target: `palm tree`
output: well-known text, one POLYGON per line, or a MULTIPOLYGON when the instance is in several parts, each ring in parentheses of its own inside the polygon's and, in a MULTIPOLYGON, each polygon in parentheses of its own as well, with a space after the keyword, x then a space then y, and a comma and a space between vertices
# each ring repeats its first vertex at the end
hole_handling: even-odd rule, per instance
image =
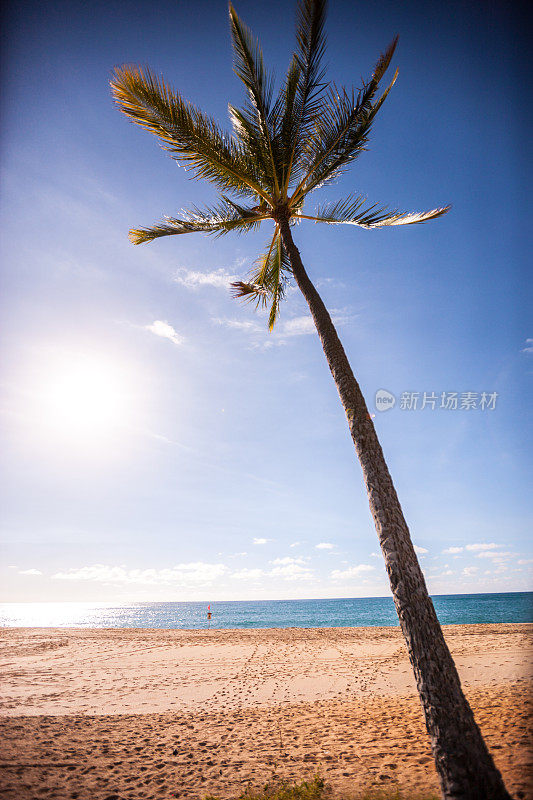
POLYGON ((325 0, 299 0, 296 28, 297 45, 282 87, 275 96, 272 75, 264 69, 261 48, 230 4, 229 9, 235 72, 245 85, 247 99, 243 108, 228 106, 234 134, 226 135, 215 121, 190 103, 149 70, 127 65, 116 69, 111 84, 116 104, 132 121, 156 135, 169 154, 198 178, 209 180, 221 192, 218 204, 208 209, 194 208, 153 226, 130 230, 130 240, 136 245, 162 236, 201 232, 219 235, 254 230, 264 221, 273 220, 274 230, 263 255, 258 259, 247 281, 232 283, 234 294, 269 310, 269 329, 273 329, 288 282, 293 278, 307 301, 347 418, 350 431, 361 466, 398 616, 415 676, 443 794, 447 800, 498 800, 510 797, 488 751, 460 685, 457 671, 439 625, 383 453, 364 399, 328 311, 306 271, 292 236, 292 226, 301 220, 372 228, 420 223, 440 217, 449 210, 448 206, 421 213, 407 213, 367 204, 363 197, 351 196, 304 213, 304 201, 313 190, 331 182, 345 171, 365 148, 375 118, 397 78, 398 71, 381 95, 377 91, 394 55, 397 38, 380 57, 371 76, 357 92, 326 83, 322 59, 325 49, 325 0))

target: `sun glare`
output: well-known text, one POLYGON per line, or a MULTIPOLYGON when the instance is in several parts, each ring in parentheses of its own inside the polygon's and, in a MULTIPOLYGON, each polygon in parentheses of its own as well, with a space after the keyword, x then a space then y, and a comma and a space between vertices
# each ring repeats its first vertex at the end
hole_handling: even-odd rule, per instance
POLYGON ((72 441, 89 443, 96 440, 108 439, 125 428, 131 422, 134 394, 129 380, 120 366, 112 363, 103 356, 75 355, 48 365, 40 374, 36 395, 39 405, 39 419, 46 429, 56 436, 62 435, 72 441))
POLYGON ((44 398, 47 404, 47 414, 59 424, 66 427, 87 430, 109 425, 115 420, 120 410, 120 391, 113 378, 101 366, 93 364, 80 364, 64 375, 53 376, 44 398))

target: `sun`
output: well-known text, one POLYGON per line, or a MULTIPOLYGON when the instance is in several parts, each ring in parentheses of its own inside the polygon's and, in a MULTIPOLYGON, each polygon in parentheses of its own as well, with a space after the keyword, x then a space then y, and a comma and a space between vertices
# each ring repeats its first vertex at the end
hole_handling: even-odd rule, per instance
POLYGON ((126 461, 153 439, 154 379, 153 365, 146 362, 137 352, 116 343, 73 344, 41 342, 26 350, 25 357, 12 367, 5 383, 6 393, 5 408, 12 422, 10 429, 11 442, 36 458, 46 458, 51 467, 70 460, 111 465, 126 461))
POLYGON ((71 440, 87 442, 109 438, 129 424, 135 395, 124 369, 102 355, 84 354, 74 354, 48 365, 41 371, 38 392, 40 418, 45 428, 57 435, 61 434, 71 440))

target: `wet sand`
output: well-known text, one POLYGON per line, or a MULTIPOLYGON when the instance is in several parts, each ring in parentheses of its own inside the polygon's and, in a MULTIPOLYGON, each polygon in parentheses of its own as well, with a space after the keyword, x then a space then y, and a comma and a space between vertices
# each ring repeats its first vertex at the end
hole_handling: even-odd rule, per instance
MULTIPOLYGON (((257 787, 275 774, 299 781, 313 776, 318 768, 339 798, 356 797, 359 790, 400 785, 406 790, 439 793, 414 681, 401 635, 397 628, 337 628, 322 629, 174 631, 138 629, 4 629, 0 631, 1 718, 0 791, 1 798, 90 798, 96 800, 115 798, 202 798, 209 793, 224 798, 237 797, 250 782, 257 787)), ((499 625, 446 626, 445 633, 479 725, 513 796, 533 800, 531 733, 531 660, 533 625, 499 625)))

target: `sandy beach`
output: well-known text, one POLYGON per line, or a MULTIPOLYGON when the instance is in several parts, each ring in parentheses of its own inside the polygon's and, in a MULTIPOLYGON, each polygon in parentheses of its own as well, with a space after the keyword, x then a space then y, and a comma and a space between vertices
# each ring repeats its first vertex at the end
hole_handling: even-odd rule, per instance
MULTIPOLYGON (((96 800, 178 797, 196 799, 211 793, 222 798, 236 797, 250 783, 256 787, 277 775, 300 781, 321 771, 337 798, 355 797, 363 789, 396 786, 414 792, 439 792, 411 668, 398 628, 362 628, 181 631, 150 629, 40 629, 4 629, 0 631, 1 716, 0 796, 7 798, 90 798, 96 800)), ((514 797, 533 800, 531 737, 531 661, 533 624, 447 626, 444 631, 480 727, 514 797)))

